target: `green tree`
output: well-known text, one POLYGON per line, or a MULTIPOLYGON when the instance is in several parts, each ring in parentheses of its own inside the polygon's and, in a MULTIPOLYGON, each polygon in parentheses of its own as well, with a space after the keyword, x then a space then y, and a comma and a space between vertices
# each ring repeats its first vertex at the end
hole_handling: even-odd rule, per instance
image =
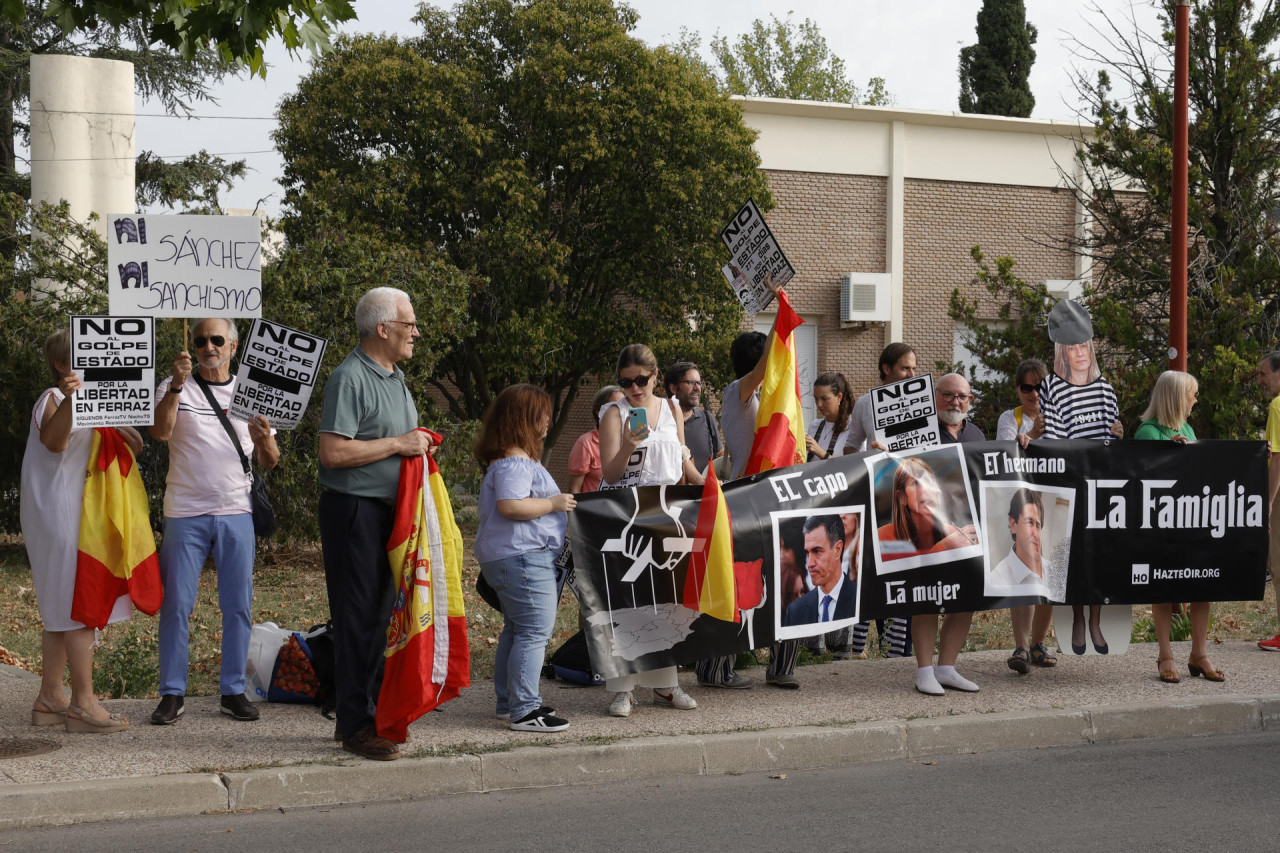
POLYGON ((247 167, 244 160, 228 161, 203 150, 171 164, 147 150, 138 155, 135 170, 135 191, 138 207, 143 208, 156 204, 185 213, 220 214, 219 193, 223 189, 231 189, 235 179, 244 177, 247 167))
POLYGON ((721 86, 732 94, 751 96, 878 105, 889 105, 894 102, 882 77, 872 77, 861 91, 847 76, 844 60, 832 53, 817 24, 807 17, 801 24, 794 24, 789 13, 785 21, 771 14, 769 23, 759 18, 753 21, 750 31, 731 43, 727 37, 717 35, 711 42, 711 49, 719 68, 721 86))
POLYGON ((959 105, 962 112, 1021 117, 1030 117, 1036 101, 1029 86, 1029 75, 1036 56, 1033 46, 1037 38, 1037 28, 1027 21, 1024 0, 983 0, 976 24, 977 43, 961 49, 959 64, 960 93, 959 105))
MULTIPOLYGON (((226 64, 245 64, 253 74, 264 76, 263 45, 277 36, 291 52, 304 47, 316 54, 328 49, 330 32, 338 24, 356 18, 350 0, 255 0, 251 3, 231 3, 224 0, 50 0, 44 16, 56 22, 64 36, 113 28, 141 27, 147 36, 144 44, 161 43, 191 62, 209 49, 226 64)), ((16 25, 27 16, 25 0, 2 0, 4 17, 16 25)))
POLYGON ((985 369, 969 376, 976 398, 973 408, 973 420, 980 424, 995 424, 1001 413, 1020 404, 1011 382, 1018 366, 1024 359, 1037 358, 1051 362, 1052 344, 1047 335, 1047 315, 1055 301, 1043 283, 1029 284, 1015 274, 1015 260, 1006 256, 996 257, 993 268, 979 246, 973 246, 971 255, 977 267, 975 281, 990 299, 970 298, 958 288, 951 293, 948 312, 952 320, 966 327, 963 343, 985 369))
MULTIPOLYGON (((1262 354, 1276 348, 1280 317, 1280 266, 1276 212, 1280 207, 1280 68, 1276 62, 1280 8, 1268 2, 1259 10, 1251 0, 1214 0, 1192 5, 1190 33, 1190 101, 1188 366, 1200 382, 1202 405, 1195 409, 1192 421, 1199 435, 1217 439, 1256 437, 1260 414, 1244 400, 1257 393, 1250 378, 1262 354)), ((1083 180, 1075 188, 1090 217, 1076 248, 1093 254, 1094 281, 1090 300, 1096 330, 1112 356, 1108 375, 1130 417, 1140 412, 1157 374, 1167 367, 1173 116, 1173 1, 1163 2, 1161 34, 1133 33, 1107 19, 1099 29, 1112 37, 1091 55, 1106 67, 1093 79, 1081 75, 1077 84, 1096 129, 1077 155, 1083 180), (1131 97, 1113 95, 1113 76, 1131 97)))
MULTIPOLYGON (((627 342, 648 341, 662 358, 728 343, 742 316, 719 271, 725 255, 717 231, 747 197, 768 208, 772 202, 740 110, 705 72, 668 47, 648 48, 630 34, 636 13, 606 0, 467 0, 448 12, 422 7, 422 36, 405 40, 377 35, 342 39, 281 106, 276 142, 285 159, 285 232, 293 245, 304 245, 318 210, 377 233, 386 244, 434 249, 475 286, 464 305, 469 322, 457 344, 442 351, 431 383, 456 419, 475 419, 502 387, 522 380, 544 386, 555 400, 549 446, 558 435, 584 378, 611 373, 616 354, 627 342)), ((448 298, 431 285, 412 289, 426 323, 448 298)))

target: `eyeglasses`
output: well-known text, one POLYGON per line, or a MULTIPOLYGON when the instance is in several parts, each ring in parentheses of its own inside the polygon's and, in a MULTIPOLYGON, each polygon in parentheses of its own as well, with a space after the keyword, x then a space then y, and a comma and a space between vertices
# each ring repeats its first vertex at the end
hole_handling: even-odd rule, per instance
POLYGON ((940 397, 945 400, 949 401, 958 400, 963 401, 972 400, 974 395, 954 392, 940 392, 940 397))
POLYGON ((415 331, 419 331, 419 325, 415 322, 392 320, 385 322, 404 326, 415 331))
POLYGON ((624 389, 629 389, 634 385, 642 388, 648 385, 648 384, 655 374, 651 374, 639 376, 635 378, 619 378, 618 385, 624 389))
POLYGON ((1019 385, 1019 389, 1021 393, 1028 394, 1039 391, 1039 384, 1028 384, 1024 383, 1019 385))
POLYGON ((694 387, 702 387, 703 383, 699 380, 680 380, 678 384, 687 385, 694 387))
POLYGON ((220 348, 226 344, 226 337, 219 335, 212 335, 210 336, 195 336, 194 341, 195 347, 199 349, 205 347, 207 343, 211 343, 216 347, 220 348))

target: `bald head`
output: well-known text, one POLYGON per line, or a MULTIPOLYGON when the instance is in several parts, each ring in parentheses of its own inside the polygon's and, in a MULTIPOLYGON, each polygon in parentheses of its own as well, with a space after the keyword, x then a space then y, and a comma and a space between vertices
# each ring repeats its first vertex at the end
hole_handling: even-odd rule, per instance
POLYGON ((940 378, 936 387, 936 401, 939 420, 947 426, 956 426, 962 423, 967 416, 973 397, 970 384, 966 378, 957 373, 949 373, 940 378))

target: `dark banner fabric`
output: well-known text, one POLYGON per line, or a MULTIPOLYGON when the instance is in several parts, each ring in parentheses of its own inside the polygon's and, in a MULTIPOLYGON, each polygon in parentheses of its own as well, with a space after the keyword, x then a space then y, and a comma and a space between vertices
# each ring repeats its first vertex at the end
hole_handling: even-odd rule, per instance
POLYGON ((1262 599, 1268 542, 1266 450, 1263 442, 1160 442, 1040 441, 1023 450, 1014 442, 986 442, 856 454, 767 472, 723 486, 731 525, 738 622, 729 622, 685 607, 684 592, 692 554, 706 552, 707 544, 696 535, 701 487, 644 487, 583 495, 569 519, 575 569, 572 582, 587 621, 594 665, 608 677, 764 647, 774 640, 816 635, 867 619, 923 613, 1000 609, 1023 604, 1134 604, 1262 599))

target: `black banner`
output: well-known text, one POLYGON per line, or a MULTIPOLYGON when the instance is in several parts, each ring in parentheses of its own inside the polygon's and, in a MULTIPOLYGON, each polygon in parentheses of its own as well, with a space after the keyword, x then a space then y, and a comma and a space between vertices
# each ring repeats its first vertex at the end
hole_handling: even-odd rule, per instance
POLYGON ((868 619, 921 613, 1001 609, 1026 603, 1133 604, 1262 599, 1268 541, 1266 450, 1263 442, 1033 442, 1025 452, 1014 442, 984 442, 852 455, 775 470, 723 486, 730 517, 741 623, 717 619, 682 606, 690 555, 706 545, 696 534, 702 487, 644 487, 583 495, 569 520, 575 570, 572 582, 582 606, 596 668, 608 677, 767 646, 773 639, 809 636, 868 619))

